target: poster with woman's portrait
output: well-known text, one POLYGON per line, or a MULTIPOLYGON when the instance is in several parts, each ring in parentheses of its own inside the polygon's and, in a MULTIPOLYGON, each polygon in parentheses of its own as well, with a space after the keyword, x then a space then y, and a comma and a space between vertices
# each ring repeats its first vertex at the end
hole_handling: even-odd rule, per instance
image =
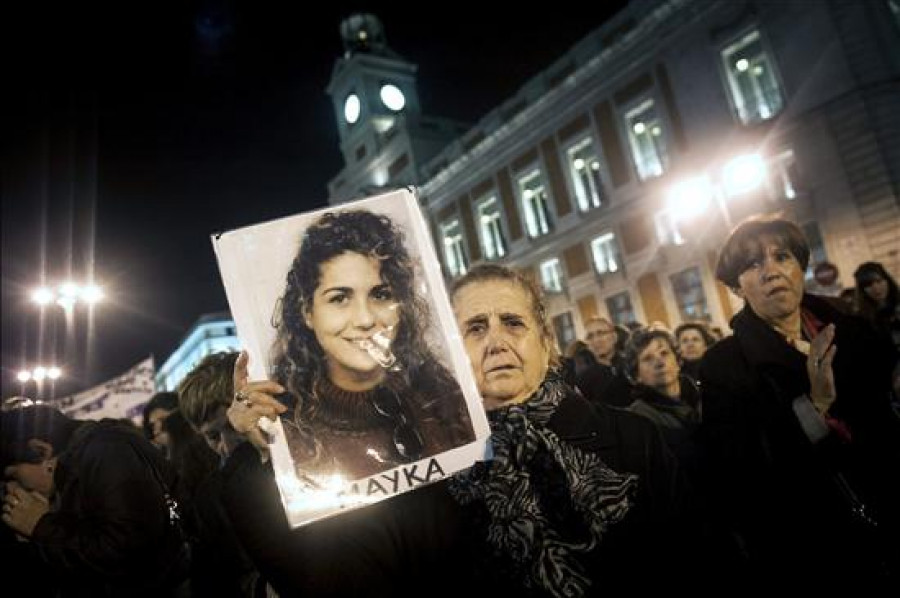
POLYGON ((288 409, 274 424, 265 426, 277 482, 288 519, 294 527, 393 496, 439 480, 486 458, 489 428, 447 296, 433 244, 413 190, 400 190, 374 197, 222 233, 212 239, 232 315, 243 347, 250 353, 250 380, 275 380, 286 390, 277 397, 288 409))

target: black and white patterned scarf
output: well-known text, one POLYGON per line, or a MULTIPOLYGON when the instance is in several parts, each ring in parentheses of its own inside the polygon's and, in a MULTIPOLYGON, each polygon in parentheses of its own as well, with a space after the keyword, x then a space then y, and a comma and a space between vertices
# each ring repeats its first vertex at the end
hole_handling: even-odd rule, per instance
POLYGON ((596 454, 585 452, 563 442, 546 426, 563 398, 571 391, 557 372, 550 371, 536 393, 525 402, 489 412, 494 458, 454 477, 450 484, 450 492, 463 506, 482 500, 490 518, 487 533, 488 542, 501 558, 511 559, 514 569, 524 574, 525 586, 541 588, 554 596, 574 597, 583 595, 591 583, 577 559, 579 555, 589 552, 599 544, 608 526, 622 519, 631 506, 637 483, 637 475, 616 473, 603 463, 596 454), (586 530, 575 540, 564 538, 560 530, 555 530, 538 497, 561 493, 567 497, 586 530), (547 488, 548 480, 534 464, 541 452, 549 457, 553 467, 560 469, 563 475, 551 477, 565 482, 567 488, 547 488))

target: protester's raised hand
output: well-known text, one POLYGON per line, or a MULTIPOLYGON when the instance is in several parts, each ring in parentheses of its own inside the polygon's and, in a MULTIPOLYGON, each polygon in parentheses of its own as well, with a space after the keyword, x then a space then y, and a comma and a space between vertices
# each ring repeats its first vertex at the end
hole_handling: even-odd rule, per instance
POLYGON ((283 413, 287 408, 272 396, 281 393, 285 390, 279 383, 270 380, 250 381, 248 372, 249 356, 246 351, 242 351, 235 364, 233 381, 235 393, 233 401, 227 411, 227 416, 232 427, 239 433, 243 435, 263 453, 268 453, 268 440, 267 435, 261 428, 260 419, 266 417, 274 421, 279 414, 283 413))
POLYGON ((832 364, 837 348, 833 343, 835 332, 834 324, 828 324, 811 342, 806 365, 810 383, 810 397, 817 410, 824 415, 828 410, 836 398, 834 375, 832 364))

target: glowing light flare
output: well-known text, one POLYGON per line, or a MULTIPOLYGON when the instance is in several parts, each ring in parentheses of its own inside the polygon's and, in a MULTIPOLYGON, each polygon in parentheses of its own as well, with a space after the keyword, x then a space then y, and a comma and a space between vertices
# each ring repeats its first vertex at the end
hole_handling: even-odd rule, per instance
POLYGON ((78 285, 72 282, 66 282, 59 286, 58 292, 60 297, 76 299, 80 294, 81 290, 78 285))
POLYGON ((36 289, 31 293, 31 298, 33 302, 39 305, 46 305, 52 302, 54 298, 54 293, 50 289, 45 287, 40 288, 36 289))
POLYGON ((100 287, 93 285, 87 285, 80 290, 80 299, 90 305, 96 304, 104 298, 104 294, 100 287))
POLYGON ((714 191, 708 176, 698 176, 681 182, 672 187, 667 198, 667 206, 674 219, 678 221, 689 220, 703 213, 708 208, 714 197, 714 191))
POLYGON ((734 196, 752 191, 760 187, 766 179, 767 174, 765 164, 761 156, 757 154, 748 154, 733 158, 724 166, 722 177, 725 190, 728 196, 734 196))
POLYGON ((61 368, 54 366, 47 368, 47 377, 52 380, 55 380, 61 377, 62 373, 61 368))
POLYGON ((56 304, 63 308, 65 310, 69 310, 73 309, 76 302, 76 298, 74 297, 61 296, 56 300, 56 304))
POLYGON ((32 375, 30 371, 24 370, 18 371, 17 378, 18 380, 23 383, 27 382, 31 379, 32 375))

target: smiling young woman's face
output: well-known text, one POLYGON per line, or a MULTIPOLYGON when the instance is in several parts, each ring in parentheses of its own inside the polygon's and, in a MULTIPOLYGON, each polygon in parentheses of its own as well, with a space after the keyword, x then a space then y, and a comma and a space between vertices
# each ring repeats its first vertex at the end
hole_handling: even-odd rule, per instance
POLYGON ((392 340, 396 338, 400 315, 400 307, 389 284, 382 280, 380 262, 374 258, 357 253, 345 252, 321 264, 319 284, 314 293, 311 309, 305 314, 306 323, 313 331, 326 356, 330 381, 339 387, 351 391, 366 390, 378 384, 384 378, 384 369, 363 347, 376 336, 392 340))
POLYGON ((751 258, 748 266, 738 277, 738 295, 745 299, 757 315, 771 325, 783 320, 798 311, 803 295, 804 283, 804 275, 802 267, 792 253, 775 238, 768 236, 759 240, 760 255, 751 258))

